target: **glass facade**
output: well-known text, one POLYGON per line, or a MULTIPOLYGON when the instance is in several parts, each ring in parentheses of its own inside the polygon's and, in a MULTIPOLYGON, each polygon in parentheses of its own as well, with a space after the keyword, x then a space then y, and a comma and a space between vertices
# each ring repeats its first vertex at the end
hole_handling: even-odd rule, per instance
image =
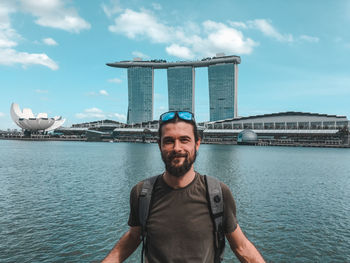
POLYGON ((235 117, 237 116, 237 107, 236 103, 237 99, 237 79, 236 64, 218 64, 208 66, 209 92, 210 114, 210 121, 222 120, 235 117))
POLYGON ((149 121, 153 120, 153 68, 147 67, 129 67, 128 70, 128 103, 127 124, 149 121))
POLYGON ((193 67, 172 67, 167 69, 168 91, 168 95, 169 111, 177 110, 180 111, 190 111, 194 113, 194 91, 195 71, 193 67))

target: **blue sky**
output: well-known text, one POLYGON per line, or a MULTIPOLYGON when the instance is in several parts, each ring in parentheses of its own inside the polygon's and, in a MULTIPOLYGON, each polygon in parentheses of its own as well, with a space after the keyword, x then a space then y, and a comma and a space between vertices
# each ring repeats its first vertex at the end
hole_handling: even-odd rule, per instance
MULTIPOLYGON (((87 121, 106 119, 125 121, 127 109, 127 70, 107 67, 105 63, 141 57, 145 59, 164 59, 171 61, 199 59, 223 52, 227 55, 241 55, 242 62, 239 66, 238 93, 238 115, 245 116, 286 111, 302 111, 350 116, 350 0, 287 1, 269 0, 178 1, 100 0, 91 1, 81 0, 0 0, 0 129, 17 128, 11 119, 9 111, 12 102, 18 103, 21 108, 31 108, 34 113, 46 112, 51 116, 62 116, 67 119, 64 126, 87 121)), ((195 113, 199 121, 209 120, 208 80, 206 68, 196 69, 195 113)), ((167 86, 165 70, 155 70, 155 83, 154 120, 167 109, 167 86)))

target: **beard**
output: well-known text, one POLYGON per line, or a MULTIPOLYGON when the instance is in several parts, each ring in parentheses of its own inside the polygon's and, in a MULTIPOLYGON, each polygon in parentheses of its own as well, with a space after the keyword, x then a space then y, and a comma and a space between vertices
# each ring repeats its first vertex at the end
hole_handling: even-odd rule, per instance
POLYGON ((197 153, 196 149, 195 151, 194 149, 194 154, 191 158, 189 154, 189 153, 180 154, 173 151, 169 153, 163 152, 162 150, 161 155, 162 159, 165 165, 165 168, 168 173, 173 176, 177 177, 181 177, 187 173, 191 168, 196 159, 197 153), (183 165, 176 165, 173 164, 173 160, 179 157, 183 157, 185 158, 182 164, 183 165))

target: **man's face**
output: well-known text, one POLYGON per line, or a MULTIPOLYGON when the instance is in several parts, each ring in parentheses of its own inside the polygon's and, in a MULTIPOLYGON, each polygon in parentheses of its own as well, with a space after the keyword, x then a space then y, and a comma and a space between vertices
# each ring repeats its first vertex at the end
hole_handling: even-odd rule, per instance
POLYGON ((176 177, 180 177, 190 170, 196 158, 196 152, 198 149, 201 141, 195 142, 193 127, 191 124, 185 122, 179 121, 181 122, 171 123, 165 124, 162 128, 162 136, 160 140, 159 146, 161 151, 161 155, 166 167, 167 172, 176 177))

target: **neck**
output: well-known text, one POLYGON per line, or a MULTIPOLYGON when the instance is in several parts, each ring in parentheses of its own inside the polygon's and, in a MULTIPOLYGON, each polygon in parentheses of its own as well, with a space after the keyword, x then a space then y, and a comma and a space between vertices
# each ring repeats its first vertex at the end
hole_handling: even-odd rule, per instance
POLYGON ((190 184, 194 179, 195 177, 195 172, 193 166, 192 166, 190 170, 187 173, 180 177, 177 177, 170 174, 166 171, 163 174, 163 178, 166 183, 167 184, 171 187, 175 189, 183 188, 190 184))

